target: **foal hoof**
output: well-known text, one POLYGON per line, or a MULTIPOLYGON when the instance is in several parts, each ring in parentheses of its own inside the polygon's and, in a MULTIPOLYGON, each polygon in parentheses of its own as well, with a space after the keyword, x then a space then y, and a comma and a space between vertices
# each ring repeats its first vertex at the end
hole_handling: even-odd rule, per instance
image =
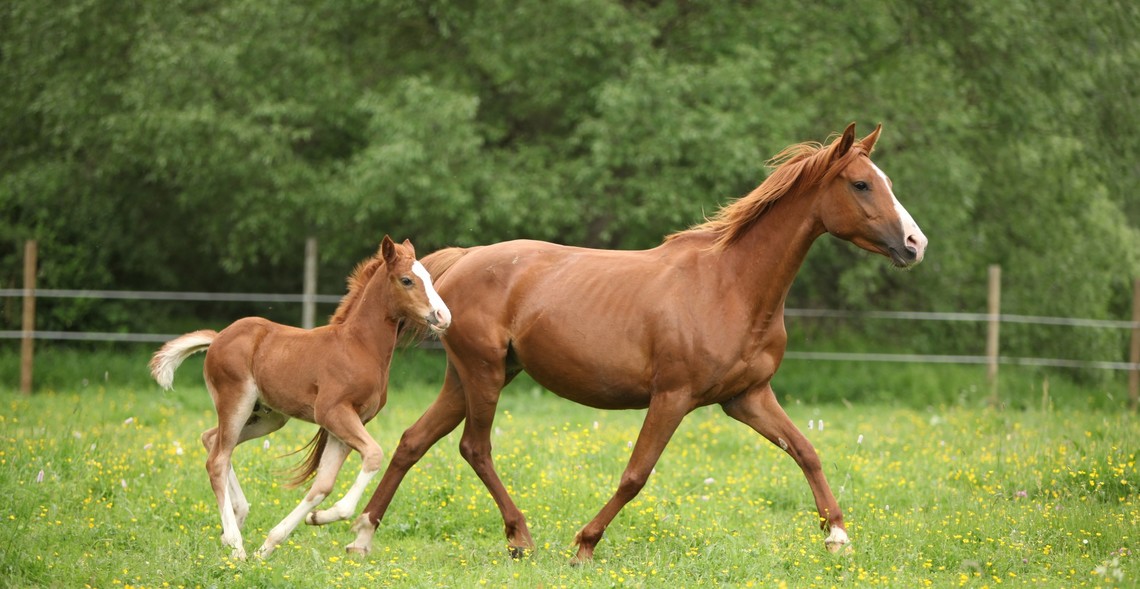
POLYGON ((353 545, 348 545, 346 548, 346 553, 350 555, 362 556, 366 556, 370 552, 369 548, 365 547, 360 547, 353 545))
POLYGON ((828 551, 833 554, 850 554, 854 552, 853 546, 851 546, 849 538, 844 529, 837 527, 833 527, 830 534, 825 540, 825 545, 828 551))

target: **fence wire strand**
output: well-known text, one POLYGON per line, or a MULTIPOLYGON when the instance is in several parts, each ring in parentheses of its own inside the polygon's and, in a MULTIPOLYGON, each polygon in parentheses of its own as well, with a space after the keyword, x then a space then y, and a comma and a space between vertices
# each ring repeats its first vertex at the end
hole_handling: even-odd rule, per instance
MULTIPOLYGON (((860 311, 786 308, 783 313, 786 317, 931 321, 986 322, 996 319, 1003 323, 1010 323, 1110 329, 1140 329, 1140 322, 1130 321, 1000 314, 959 312, 860 311)), ((339 303, 342 297, 338 295, 322 295, 308 296, 300 294, 188 292, 52 289, 0 289, 0 298, 23 297, 30 294, 38 298, 78 298, 122 300, 234 302, 321 303, 339 303)), ((789 351, 784 354, 786 359, 836 361, 961 364, 986 364, 991 360, 985 355, 957 355, 789 351)), ((30 331, 31 338, 38 340, 123 342, 132 343, 161 343, 174 338, 179 334, 52 331, 30 331)), ((1006 365, 1039 366, 1069 368, 1089 368, 1111 370, 1140 370, 1140 364, 1126 362, 998 356, 998 363, 1006 365)), ((29 334, 22 330, 0 331, 0 339, 24 338, 29 334)))

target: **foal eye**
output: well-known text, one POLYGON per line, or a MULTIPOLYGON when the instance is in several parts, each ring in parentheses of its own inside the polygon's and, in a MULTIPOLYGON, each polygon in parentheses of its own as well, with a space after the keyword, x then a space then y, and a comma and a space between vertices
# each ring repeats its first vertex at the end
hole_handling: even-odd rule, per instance
POLYGON ((406 287, 410 287, 414 285, 414 281, 410 278, 405 276, 406 277, 401 277, 400 281, 402 285, 406 287))
POLYGON ((865 191, 869 189, 869 184, 864 181, 857 181, 852 184, 854 188, 859 191, 865 191))

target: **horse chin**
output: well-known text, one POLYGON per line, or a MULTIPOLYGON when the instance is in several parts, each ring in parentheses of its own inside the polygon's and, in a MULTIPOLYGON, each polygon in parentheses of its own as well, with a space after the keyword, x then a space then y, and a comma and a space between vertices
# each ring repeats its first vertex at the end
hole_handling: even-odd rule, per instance
POLYGON ((887 256, 891 261, 894 267, 902 269, 909 269, 917 265, 922 259, 906 248, 901 249, 889 246, 887 256))

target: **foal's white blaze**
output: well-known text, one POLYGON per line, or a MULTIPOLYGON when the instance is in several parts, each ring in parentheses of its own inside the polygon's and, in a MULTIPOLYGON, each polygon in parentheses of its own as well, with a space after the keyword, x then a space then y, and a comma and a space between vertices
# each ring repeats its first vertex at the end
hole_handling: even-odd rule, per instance
POLYGON ((414 261, 412 269, 414 274, 421 278, 424 284, 426 293, 436 315, 440 322, 440 326, 445 328, 450 324, 451 320, 450 311, 434 287, 430 274, 420 261, 414 261))
POLYGON ((882 180, 890 195, 905 235, 908 241, 913 240, 917 253, 916 262, 921 261, 928 241, 916 222, 894 194, 889 180, 885 173, 872 162, 870 163, 872 167, 882 180))

